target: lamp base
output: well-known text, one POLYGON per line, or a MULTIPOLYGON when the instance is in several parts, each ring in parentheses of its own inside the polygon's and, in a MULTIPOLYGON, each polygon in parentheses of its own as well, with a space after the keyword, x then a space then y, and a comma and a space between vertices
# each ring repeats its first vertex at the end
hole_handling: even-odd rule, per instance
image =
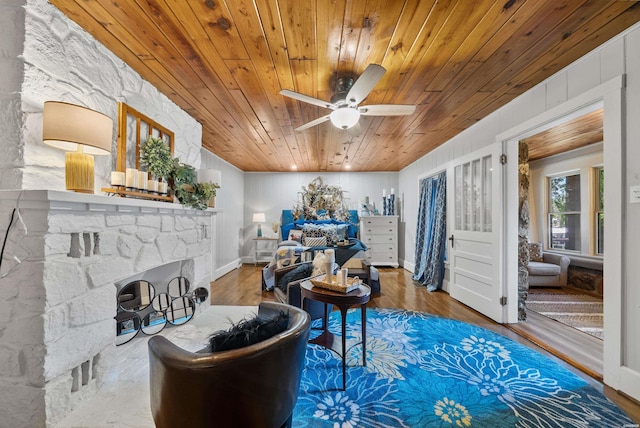
POLYGON ((66 152, 65 173, 66 189, 70 191, 94 194, 94 156, 80 152, 66 152))

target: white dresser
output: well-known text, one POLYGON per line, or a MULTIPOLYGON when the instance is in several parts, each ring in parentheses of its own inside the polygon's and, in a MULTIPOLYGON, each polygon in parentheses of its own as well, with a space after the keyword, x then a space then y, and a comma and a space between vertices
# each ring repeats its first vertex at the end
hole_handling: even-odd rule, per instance
POLYGON ((366 253, 371 264, 375 266, 390 266, 399 267, 398 258, 397 242, 398 236, 398 216, 363 216, 360 220, 360 239, 368 248, 366 253))

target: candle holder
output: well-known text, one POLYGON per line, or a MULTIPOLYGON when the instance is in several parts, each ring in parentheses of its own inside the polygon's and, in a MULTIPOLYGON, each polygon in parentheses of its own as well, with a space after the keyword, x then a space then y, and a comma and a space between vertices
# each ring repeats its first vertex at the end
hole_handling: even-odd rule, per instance
POLYGON ((391 194, 389 197, 388 206, 388 210, 387 208, 388 214, 389 215, 395 215, 395 194, 391 194))
POLYGON ((383 215, 388 215, 388 208, 387 197, 385 196, 383 196, 383 215))

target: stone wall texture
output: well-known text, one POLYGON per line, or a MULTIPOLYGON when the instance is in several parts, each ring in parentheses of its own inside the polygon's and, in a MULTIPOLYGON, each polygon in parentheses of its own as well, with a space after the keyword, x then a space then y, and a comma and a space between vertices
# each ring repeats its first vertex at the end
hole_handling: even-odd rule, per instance
POLYGON ((2 119, 0 123, 0 148, 5 155, 0 162, 0 189, 41 189, 64 190, 64 152, 42 144, 42 115, 43 103, 48 100, 62 101, 85 106, 110 116, 114 122, 112 156, 95 156, 96 188, 107 187, 109 174, 116 164, 117 132, 117 102, 123 101, 176 133, 175 155, 185 162, 199 169, 202 134, 201 125, 128 66, 46 0, 11 0, 0 5, 0 41, 2 45, 0 96, 2 119))
POLYGON ((518 321, 526 321, 526 300, 528 295, 529 281, 527 268, 530 258, 528 241, 529 237, 530 212, 529 207, 529 186, 530 176, 528 146, 526 143, 519 142, 518 159, 519 183, 519 209, 518 232, 518 321))
MULTIPOLYGON (((0 400, 3 419, 0 426, 23 427, 44 427, 60 420, 85 398, 95 393, 102 381, 102 375, 115 364, 114 358, 115 346, 116 282, 155 267, 178 261, 193 260, 193 267, 191 280, 192 288, 203 287, 210 291, 209 280, 211 272, 211 212, 169 208, 165 204, 142 201, 142 207, 111 205, 117 199, 101 196, 90 196, 100 203, 84 204, 58 202, 55 209, 50 209, 47 197, 40 201, 28 191, 21 198, 21 218, 16 217, 9 231, 6 254, 15 255, 20 262, 3 263, 0 293, 0 400)), ((0 200, 0 232, 4 237, 16 199, 3 194, 0 200)))

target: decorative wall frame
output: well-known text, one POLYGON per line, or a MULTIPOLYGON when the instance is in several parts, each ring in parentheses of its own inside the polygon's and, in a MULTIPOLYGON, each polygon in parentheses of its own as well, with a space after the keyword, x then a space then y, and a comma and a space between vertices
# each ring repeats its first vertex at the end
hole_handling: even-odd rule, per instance
POLYGON ((150 136, 161 138, 166 141, 169 146, 172 157, 174 153, 174 133, 157 122, 122 102, 118 102, 118 147, 117 170, 124 172, 128 168, 133 168, 140 169, 140 145, 146 141, 150 136))
MULTIPOLYGON (((169 147, 172 158, 174 154, 174 133, 170 130, 152 119, 122 102, 118 102, 118 145, 116 170, 122 172, 126 172, 127 168, 131 168, 140 169, 140 145, 147 141, 149 137, 156 137, 161 139, 166 142, 169 147)), ((169 195, 162 195, 155 193, 146 193, 142 191, 130 190, 122 188, 101 188, 104 193, 126 197, 130 197, 159 200, 169 202, 173 202, 173 196, 169 195)))

